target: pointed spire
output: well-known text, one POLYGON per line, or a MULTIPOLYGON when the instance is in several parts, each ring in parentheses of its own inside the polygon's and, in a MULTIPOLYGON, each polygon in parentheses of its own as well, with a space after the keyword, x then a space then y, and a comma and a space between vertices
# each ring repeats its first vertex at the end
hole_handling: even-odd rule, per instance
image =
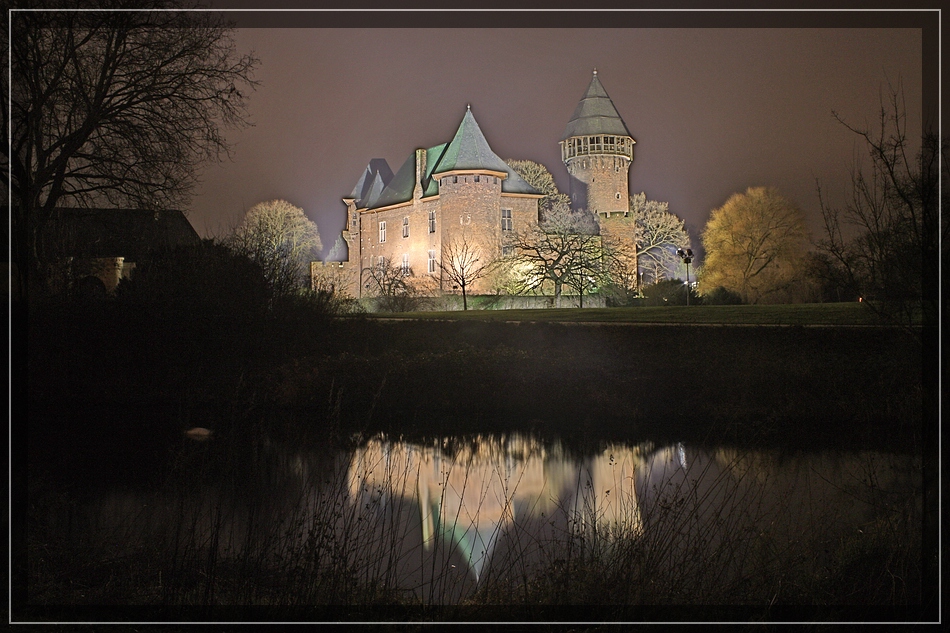
POLYGON ((464 117, 454 137, 447 148, 435 171, 445 171, 463 169, 492 169, 500 171, 507 171, 507 165, 499 158, 492 151, 468 105, 464 117))
POLYGON ((587 136, 602 134, 633 137, 630 133, 599 79, 596 69, 594 69, 591 81, 585 93, 578 104, 569 122, 561 141, 572 137, 587 136))
POLYGON ((493 152, 489 145, 471 111, 469 106, 454 137, 440 157, 437 164, 432 168, 431 173, 436 173, 457 170, 471 170, 484 169, 508 173, 508 177, 502 181, 502 193, 528 193, 532 194, 540 193, 520 177, 512 168, 493 152))

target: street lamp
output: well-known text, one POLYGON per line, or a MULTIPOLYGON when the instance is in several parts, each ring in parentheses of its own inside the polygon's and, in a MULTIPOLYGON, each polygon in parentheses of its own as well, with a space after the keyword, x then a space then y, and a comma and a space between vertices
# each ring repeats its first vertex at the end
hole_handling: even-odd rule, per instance
POLYGON ((685 249, 677 249, 677 255, 681 257, 686 266, 686 274, 687 278, 686 283, 687 291, 686 289, 687 306, 689 306, 690 291, 689 272, 689 265, 692 261, 693 257, 693 252, 689 248, 685 249))

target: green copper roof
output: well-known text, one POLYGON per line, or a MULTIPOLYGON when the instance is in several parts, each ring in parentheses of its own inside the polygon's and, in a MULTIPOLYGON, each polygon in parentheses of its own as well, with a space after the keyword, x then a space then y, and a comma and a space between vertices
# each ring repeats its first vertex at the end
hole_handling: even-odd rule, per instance
MULTIPOLYGON (((426 149, 426 167, 423 179, 425 188, 422 196, 426 197, 438 194, 438 183, 431 174, 456 170, 491 170, 509 174, 502 182, 502 193, 541 194, 493 152, 469 109, 466 113, 452 141, 426 149)), ((372 208, 393 205, 411 200, 415 183, 415 151, 406 160, 376 199, 366 198, 371 204, 359 204, 363 208, 372 208)))
POLYGON ((454 138, 449 144, 435 169, 435 173, 457 170, 472 170, 483 169, 503 172, 509 174, 502 182, 502 193, 541 194, 525 181, 502 159, 492 151, 469 108, 468 108, 454 138))
POLYGON ((604 134, 633 137, 626 126, 606 92, 597 75, 595 70, 591 82, 582 98, 578 104, 568 124, 561 140, 565 140, 569 138, 604 134))
POLYGON ((372 206, 386 185, 392 180, 393 176, 391 169, 385 159, 375 158, 370 161, 354 188, 349 197, 355 199, 357 207, 364 208, 372 206))
MULTIPOLYGON (((386 187, 372 205, 366 205, 366 207, 382 207, 408 201, 412 199, 415 182, 415 151, 406 160, 386 187)), ((443 143, 426 150, 426 168, 423 180, 425 187, 423 198, 438 194, 437 183, 431 177, 432 171, 447 145, 443 143)))

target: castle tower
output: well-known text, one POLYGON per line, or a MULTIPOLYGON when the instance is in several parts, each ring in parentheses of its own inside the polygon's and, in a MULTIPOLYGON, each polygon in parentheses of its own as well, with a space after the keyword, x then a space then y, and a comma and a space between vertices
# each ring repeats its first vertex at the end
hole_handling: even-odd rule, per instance
POLYGON ((616 213, 627 213, 629 209, 629 168, 633 160, 633 146, 635 142, 600 81, 595 68, 590 84, 575 110, 560 142, 562 158, 570 176, 570 195, 573 210, 585 209, 604 218, 616 213))

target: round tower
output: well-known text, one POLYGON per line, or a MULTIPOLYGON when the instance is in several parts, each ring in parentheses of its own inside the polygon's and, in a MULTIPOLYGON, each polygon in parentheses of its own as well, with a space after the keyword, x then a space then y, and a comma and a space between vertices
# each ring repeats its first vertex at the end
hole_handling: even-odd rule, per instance
POLYGON ((602 217, 617 213, 629 213, 629 169, 633 159, 634 140, 601 83, 595 68, 591 82, 570 120, 560 143, 562 159, 570 176, 570 193, 572 208, 576 210, 585 209, 602 217))

